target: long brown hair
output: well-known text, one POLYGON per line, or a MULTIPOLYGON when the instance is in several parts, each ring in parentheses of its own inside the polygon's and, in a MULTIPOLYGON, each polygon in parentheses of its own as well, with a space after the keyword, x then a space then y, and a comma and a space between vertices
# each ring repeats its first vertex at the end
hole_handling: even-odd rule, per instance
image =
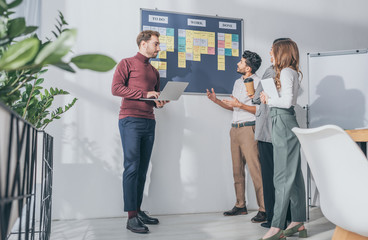
POLYGON ((279 89, 281 88, 280 75, 282 69, 287 68, 291 68, 296 71, 302 76, 304 76, 303 75, 299 68, 299 52, 298 47, 296 43, 290 39, 285 39, 287 40, 282 40, 278 41, 273 44, 272 49, 274 57, 274 66, 276 74, 275 79, 275 84, 278 90, 279 89))

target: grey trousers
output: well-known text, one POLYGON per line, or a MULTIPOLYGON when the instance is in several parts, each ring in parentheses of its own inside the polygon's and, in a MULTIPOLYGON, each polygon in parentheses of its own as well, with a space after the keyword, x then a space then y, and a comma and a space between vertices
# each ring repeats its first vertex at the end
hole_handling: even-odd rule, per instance
POLYGON ((270 113, 272 120, 272 141, 274 148, 274 176, 275 196, 274 215, 271 226, 282 229, 284 226, 289 203, 290 203, 291 219, 292 222, 302 222, 306 221, 306 200, 304 180, 301 169, 300 146, 299 142, 295 134, 290 130, 294 127, 298 127, 298 125, 293 107, 288 109, 276 108, 271 108, 270 113))

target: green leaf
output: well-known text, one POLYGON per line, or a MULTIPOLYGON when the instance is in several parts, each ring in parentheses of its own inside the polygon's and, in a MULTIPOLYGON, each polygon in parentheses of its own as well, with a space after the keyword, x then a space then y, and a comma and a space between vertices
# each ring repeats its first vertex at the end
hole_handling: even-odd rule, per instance
POLYGON ((34 90, 33 94, 31 95, 35 96, 40 94, 40 91, 38 90, 34 90))
POLYGON ((58 63, 56 63, 52 64, 52 65, 64 70, 68 71, 69 72, 75 73, 75 71, 68 63, 60 62, 58 63))
POLYGON ((13 2, 8 4, 8 8, 12 8, 16 7, 23 2, 21 1, 23 0, 14 0, 13 2))
POLYGON ((68 25, 68 24, 65 20, 63 15, 61 11, 59 11, 59 16, 61 20, 63 25, 68 25))
POLYGON ((26 30, 25 19, 23 18, 15 18, 17 19, 13 19, 8 22, 9 26, 8 27, 8 34, 9 38, 14 38, 20 35, 26 30))
POLYGON ((5 52, 0 60, 0 70, 15 70, 19 68, 24 66, 25 64, 33 59, 37 53, 39 48, 39 40, 35 38, 29 38, 10 46, 8 50, 5 52))
POLYGON ((37 30, 39 28, 36 26, 28 26, 25 28, 25 32, 24 30, 23 35, 26 35, 31 33, 37 30))
POLYGON ((6 0, 0 0, 0 10, 3 10, 1 11, 8 9, 8 7, 5 1, 6 0))
POLYGON ((48 44, 40 51, 35 60, 35 65, 42 64, 51 64, 60 62, 61 58, 67 54, 73 46, 75 42, 77 33, 75 29, 71 29, 62 33, 57 40, 48 44))
POLYGON ((71 59, 71 63, 72 61, 78 68, 83 69, 89 69, 94 71, 105 72, 110 70, 114 68, 116 64, 116 62, 111 58, 107 56, 99 54, 85 54, 87 55, 83 55, 77 56, 71 59))
POLYGON ((37 79, 35 85, 39 85, 43 83, 44 82, 44 78, 39 78, 41 79, 37 79))

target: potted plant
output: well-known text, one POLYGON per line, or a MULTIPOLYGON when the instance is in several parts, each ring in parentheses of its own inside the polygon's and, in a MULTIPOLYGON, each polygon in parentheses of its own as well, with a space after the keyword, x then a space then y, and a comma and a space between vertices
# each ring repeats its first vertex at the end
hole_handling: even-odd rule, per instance
MULTIPOLYGON (((21 4, 22 0, 14 0, 10 3, 0 0, 0 101, 10 108, 11 119, 18 113, 24 120, 23 126, 31 124, 36 128, 32 131, 42 130, 54 120, 58 119, 76 103, 76 97, 67 105, 55 108, 52 104, 55 96, 69 94, 67 91, 53 87, 46 89, 43 84, 46 80, 42 76, 47 71, 47 67, 51 65, 66 71, 74 73, 76 68, 104 72, 111 70, 117 63, 111 58, 101 54, 87 54, 74 56, 71 50, 76 41, 77 29, 67 29, 68 24, 60 11, 56 26, 56 30, 52 32, 54 40, 50 39, 43 41, 35 34, 38 26, 27 26, 24 18, 11 18, 13 13, 12 9, 21 4), (49 110, 52 106, 53 111, 49 110)), ((36 201, 30 201, 29 195, 34 194, 35 183, 32 177, 35 172, 34 146, 38 146, 32 140, 34 135, 19 138, 19 133, 25 130, 8 130, 9 126, 2 120, 0 124, 0 169, 6 169, 6 174, 1 170, 0 175, 0 182, 13 185, 5 187, 10 191, 0 190, 0 205, 1 220, 0 239, 7 239, 10 230, 16 218, 21 217, 24 204, 34 204, 27 207, 26 218, 30 217, 31 211, 36 201), (19 189, 27 185, 27 194, 20 196, 16 189, 19 189), (27 143, 21 141, 28 138, 27 143), (19 158, 25 155, 27 159, 19 158), (21 168, 27 169, 25 172, 21 168), (6 151, 8 156, 4 155, 6 151)), ((44 181, 49 184, 48 188, 50 193, 47 216, 43 219, 46 224, 39 232, 40 239, 49 239, 51 226, 51 210, 52 171, 44 181)), ((18 232, 29 236, 35 234, 34 215, 33 211, 33 222, 28 220, 23 230, 21 222, 18 232)), ((0 119, 6 119, 2 116, 4 107, 0 105, 0 119)), ((52 170, 52 157, 48 156, 51 160, 47 165, 52 170)), ((48 139, 48 145, 52 147, 52 140, 48 139)), ((50 154, 52 155, 52 148, 50 154)))
POLYGON ((16 0, 8 4, 4 0, 0 0, 0 100, 32 124, 39 129, 43 129, 51 122, 55 119, 59 119, 61 115, 70 109, 75 103, 77 99, 75 97, 70 103, 63 107, 59 107, 51 112, 48 110, 51 106, 55 96, 69 94, 67 91, 56 88, 44 89, 42 84, 45 80, 42 76, 47 70, 47 66, 51 65, 66 71, 74 73, 76 68, 104 72, 111 70, 117 63, 111 58, 101 54, 87 54, 70 57, 71 50, 74 45, 76 40, 77 30, 65 28, 68 24, 60 11, 57 21, 56 30, 52 32, 56 40, 47 39, 43 43, 34 32, 39 28, 35 26, 26 26, 25 19, 21 18, 10 19, 13 13, 11 9, 19 5, 23 0, 16 0))

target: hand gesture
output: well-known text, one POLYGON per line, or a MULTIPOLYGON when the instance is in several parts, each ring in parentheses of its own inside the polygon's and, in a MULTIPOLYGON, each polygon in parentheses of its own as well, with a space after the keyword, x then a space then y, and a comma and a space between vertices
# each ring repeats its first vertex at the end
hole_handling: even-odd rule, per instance
POLYGON ((153 101, 156 103, 156 107, 158 108, 162 108, 165 104, 169 103, 171 101, 161 101, 159 100, 155 101, 157 100, 153 101))
POLYGON ((268 99, 269 97, 263 90, 260 94, 260 98, 262 103, 267 104, 268 104, 268 99))
POLYGON ((160 94, 159 92, 153 91, 149 91, 147 94, 147 98, 158 98, 160 94))
POLYGON ((241 105, 240 101, 236 98, 233 96, 232 95, 230 100, 228 99, 224 99, 221 101, 230 107, 234 108, 235 107, 240 107, 241 105))
POLYGON ((212 101, 215 102, 217 98, 216 97, 216 93, 215 93, 213 88, 210 90, 213 92, 211 92, 207 89, 206 88, 207 93, 207 97, 212 101))

